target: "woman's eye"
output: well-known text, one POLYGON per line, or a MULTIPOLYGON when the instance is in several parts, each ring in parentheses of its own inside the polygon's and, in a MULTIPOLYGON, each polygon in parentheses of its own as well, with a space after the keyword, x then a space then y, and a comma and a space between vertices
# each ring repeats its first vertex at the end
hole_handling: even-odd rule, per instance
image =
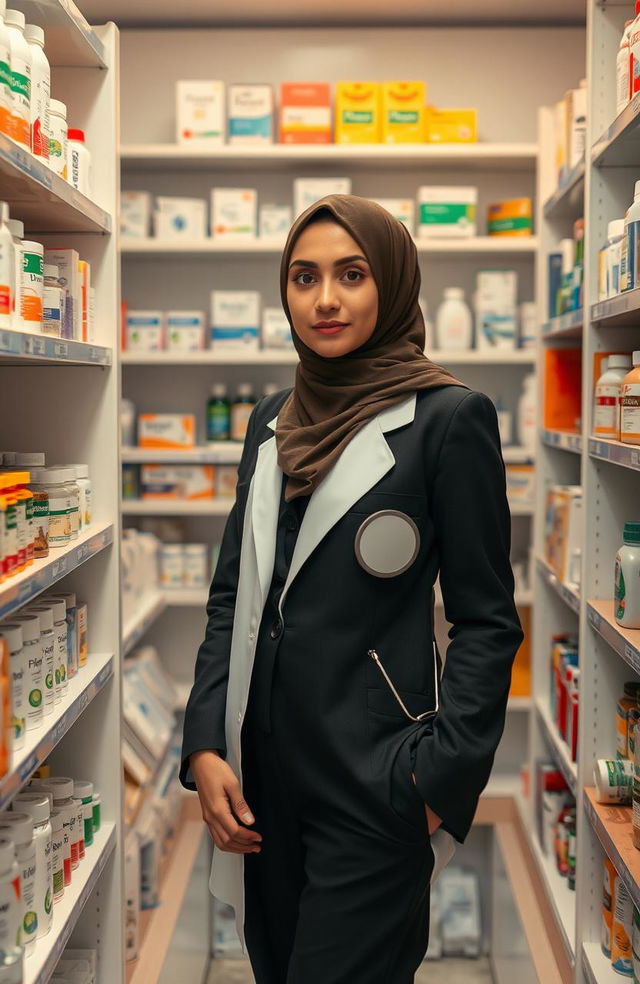
POLYGON ((312 274, 308 272, 304 272, 297 274, 293 281, 304 286, 310 285, 314 279, 312 274))
POLYGON ((364 276, 362 272, 356 269, 351 269, 345 272, 345 276, 348 281, 354 283, 358 282, 364 276))

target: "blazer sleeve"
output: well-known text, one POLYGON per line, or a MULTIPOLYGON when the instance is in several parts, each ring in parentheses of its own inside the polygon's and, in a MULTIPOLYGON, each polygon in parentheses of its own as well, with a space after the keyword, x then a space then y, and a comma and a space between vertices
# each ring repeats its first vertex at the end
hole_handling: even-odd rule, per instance
MULTIPOLYGON (((217 563, 211 584, 206 608, 207 622, 205 638, 199 648, 196 659, 193 686, 186 706, 179 778, 185 788, 195 790, 196 786, 189 764, 189 757, 194 752, 207 749, 217 750, 222 757, 226 757, 225 714, 231 641, 238 581, 244 519, 236 498, 225 525, 217 563)), ((256 427, 257 404, 248 422, 247 433, 238 472, 239 481, 243 481, 247 468, 249 453, 256 427)))
POLYGON ((441 447, 432 486, 431 513, 440 560, 440 576, 446 620, 452 624, 441 685, 440 706, 431 729, 424 731, 414 751, 416 784, 426 804, 442 819, 444 828, 462 844, 470 829, 481 793, 489 779, 496 750, 504 729, 513 660, 524 637, 514 600, 514 581, 510 561, 511 526, 496 410, 488 396, 473 391, 463 398, 453 413, 441 447))

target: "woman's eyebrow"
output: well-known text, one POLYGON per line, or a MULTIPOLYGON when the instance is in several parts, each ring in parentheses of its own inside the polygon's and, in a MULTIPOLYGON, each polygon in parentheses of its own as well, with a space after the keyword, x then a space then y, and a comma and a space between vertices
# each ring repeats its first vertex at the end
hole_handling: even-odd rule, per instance
MULTIPOLYGON (((336 267, 343 265, 347 263, 357 261, 368 262, 365 257, 359 254, 355 254, 334 261, 333 266, 336 267)), ((296 266, 301 266, 313 268, 318 268, 319 264, 313 261, 301 259, 293 261, 290 265, 290 269, 296 266)))

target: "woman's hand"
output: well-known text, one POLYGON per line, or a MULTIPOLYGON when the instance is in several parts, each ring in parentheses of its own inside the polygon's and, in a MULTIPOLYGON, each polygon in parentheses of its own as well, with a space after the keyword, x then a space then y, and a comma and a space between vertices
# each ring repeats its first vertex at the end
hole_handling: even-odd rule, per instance
MULTIPOLYGON (((425 805, 425 809, 428 825, 429 835, 431 836, 440 825, 442 823, 441 818, 434 813, 426 803, 425 805)), ((415 786, 417 785, 415 775, 412 771, 411 775, 415 786)))
POLYGON ((216 750, 202 750, 191 754, 189 762, 196 784, 204 821, 207 825, 216 846, 221 850, 233 853, 243 854, 261 851, 260 843, 263 837, 256 831, 250 830, 238 823, 236 816, 245 824, 251 824, 255 822, 248 805, 243 797, 239 781, 230 767, 216 750))

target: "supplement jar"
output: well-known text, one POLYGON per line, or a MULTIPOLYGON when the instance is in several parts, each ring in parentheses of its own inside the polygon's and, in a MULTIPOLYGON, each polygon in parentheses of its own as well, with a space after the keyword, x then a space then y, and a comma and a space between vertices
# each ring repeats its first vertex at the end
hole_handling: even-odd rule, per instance
POLYGON ((0 840, 0 952, 18 945, 21 939, 20 870, 16 857, 15 842, 4 832, 0 840))
POLYGON ((24 745, 26 730, 26 699, 25 688, 27 675, 26 651, 23 645, 23 635, 22 626, 17 623, 3 623, 0 627, 0 636, 4 637, 9 649, 9 660, 11 687, 11 707, 12 741, 11 746, 13 751, 20 749, 24 745))
POLYGON ((44 791, 28 790, 18 794, 13 801, 15 808, 21 812, 29 814, 33 821, 33 833, 35 845, 36 863, 35 902, 38 921, 37 938, 45 936, 51 930, 53 911, 53 871, 52 848, 52 828, 50 820, 51 809, 49 797, 44 791))
POLYGON ((33 821, 30 815, 24 812, 2 812, 0 816, 0 831, 3 836, 11 838, 15 846, 20 875, 21 897, 21 942, 25 949, 25 956, 33 951, 38 929, 38 920, 35 895, 36 881, 36 850, 33 832, 33 821))

